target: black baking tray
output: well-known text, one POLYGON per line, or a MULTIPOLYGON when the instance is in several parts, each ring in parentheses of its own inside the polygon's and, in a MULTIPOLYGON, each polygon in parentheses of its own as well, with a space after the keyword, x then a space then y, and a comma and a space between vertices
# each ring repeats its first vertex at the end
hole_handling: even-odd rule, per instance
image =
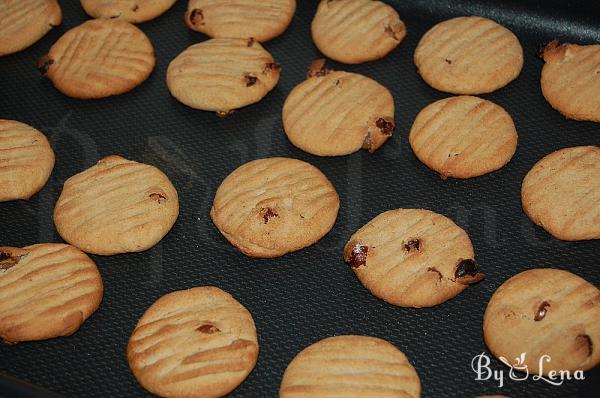
MULTIPOLYGON (((394 136, 374 155, 363 151, 346 157, 319 158, 300 151, 288 142, 282 130, 281 107, 289 91, 304 79, 308 63, 321 56, 311 41, 310 24, 318 2, 301 0, 289 29, 280 37, 264 45, 283 66, 280 84, 264 99, 221 120, 213 113, 190 109, 171 97, 164 82, 168 63, 189 45, 207 39, 203 34, 189 31, 182 21, 187 2, 181 0, 161 18, 140 25, 154 44, 158 65, 148 80, 130 93, 108 99, 85 101, 62 96, 35 68, 36 61, 67 30, 88 19, 77 1, 61 1, 64 23, 26 51, 0 58, 0 118, 17 119, 40 129, 48 136, 56 154, 56 165, 48 184, 32 200, 0 203, 0 244, 15 246, 61 241, 52 223, 52 210, 66 179, 111 153, 158 166, 171 178, 179 193, 181 211, 176 225, 158 245, 143 253, 106 257, 94 256, 106 286, 102 307, 72 337, 0 346, 0 396, 45 396, 38 387, 28 392, 27 382, 65 396, 131 397, 147 395, 128 370, 125 351, 130 333, 146 308, 167 292, 203 285, 216 285, 229 292, 250 310, 256 323, 261 348, 257 367, 231 397, 275 397, 286 365, 302 348, 329 335, 362 334, 386 338, 407 354, 421 377, 423 397, 468 397, 497 393, 515 397, 599 397, 599 369, 586 373, 586 380, 554 386, 542 381, 506 381, 501 389, 495 381, 476 381, 471 366, 472 357, 486 351, 482 335, 482 318, 491 294, 510 276, 532 267, 557 267, 572 271, 600 287, 600 241, 564 242, 553 238, 526 218, 520 206, 520 182, 539 158, 562 147, 600 144, 600 124, 567 120, 545 102, 538 83, 543 62, 537 57, 540 46, 552 39, 582 43, 600 43, 600 13, 596 2, 532 1, 387 1, 397 9, 408 28, 408 35, 396 50, 381 60, 354 66, 329 62, 330 67, 361 73, 387 86, 395 98, 397 129, 394 136), (448 96, 427 86, 418 75, 411 58, 419 38, 435 23, 454 16, 474 14, 490 17, 515 31, 524 49, 525 63, 520 77, 506 87, 484 97, 501 105, 512 115, 519 133, 518 149, 510 164, 498 171, 472 180, 443 180, 414 157, 406 136, 417 113, 427 104, 448 96), (396 207, 428 208, 451 217, 469 233, 486 279, 444 304, 428 309, 397 308, 374 297, 361 285, 342 259, 342 249, 350 234, 378 214, 396 207), (315 246, 279 258, 262 260, 247 258, 229 245, 212 224, 208 213, 216 190, 223 178, 244 162, 268 156, 287 156, 305 160, 322 169, 340 193, 341 207, 335 228, 315 246)), ((493 358, 490 368, 507 372, 507 368, 493 358)))

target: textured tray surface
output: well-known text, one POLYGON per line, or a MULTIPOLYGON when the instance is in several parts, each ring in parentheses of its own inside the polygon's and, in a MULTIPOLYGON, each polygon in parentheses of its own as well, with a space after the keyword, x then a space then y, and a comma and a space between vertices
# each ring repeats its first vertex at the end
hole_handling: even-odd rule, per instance
MULTIPOLYGON (((589 23, 594 13, 554 13, 536 6, 503 6, 489 2, 454 2, 452 10, 440 0, 428 3, 391 1, 407 25, 408 37, 385 59, 351 67, 328 62, 331 67, 366 74, 388 87, 395 97, 397 129, 395 135, 373 156, 363 151, 343 158, 317 158, 289 145, 281 126, 281 107, 288 92, 305 77, 307 64, 320 56, 310 38, 310 23, 317 2, 299 1, 297 14, 286 34, 264 45, 283 66, 281 82, 261 103, 237 111, 227 119, 185 107, 170 96, 164 80, 168 63, 186 47, 206 37, 188 30, 182 20, 187 1, 180 1, 162 17, 141 25, 155 47, 158 65, 148 81, 130 93, 110 99, 82 101, 65 97, 39 76, 34 64, 65 31, 87 19, 78 1, 62 1, 64 24, 26 51, 0 59, 0 117, 27 122, 48 135, 58 159, 48 185, 30 201, 0 203, 0 244, 22 246, 40 242, 61 241, 52 224, 52 209, 66 178, 94 164, 101 157, 113 154, 156 165, 169 175, 180 193, 181 213, 175 227, 160 244, 145 253, 95 258, 105 282, 105 297, 101 307, 73 337, 0 347, 0 372, 21 378, 67 396, 147 396, 130 373, 125 356, 126 344, 137 319, 154 300, 171 291, 202 285, 216 285, 234 295, 255 317, 261 348, 258 366, 231 397, 275 397, 286 365, 304 347, 324 337, 340 334, 367 334, 390 340, 406 353, 421 377, 424 397, 472 396, 499 393, 515 397, 572 397, 598 377, 598 370, 588 373, 586 382, 566 382, 559 388, 542 381, 508 382, 501 390, 494 381, 475 381, 470 359, 485 350, 481 329, 483 314, 490 296, 503 281, 520 271, 539 266, 566 268, 600 287, 600 241, 560 242, 532 224, 520 208, 520 183, 527 172, 540 157, 565 146, 600 145, 600 124, 569 121, 551 108, 542 97, 538 81, 543 62, 536 57, 539 46, 553 38, 583 42, 600 41, 600 27, 589 23), (466 181, 444 181, 414 158, 406 136, 417 113, 427 104, 447 96, 428 87, 418 76, 411 59, 418 40, 433 24, 449 17, 467 13, 487 15, 507 24, 519 36, 525 52, 525 65, 520 77, 505 88, 484 97, 504 107, 513 117, 519 133, 519 145, 513 161, 496 173, 466 181), (383 303, 364 289, 342 259, 343 246, 353 232, 377 214, 396 207, 424 207, 449 216, 469 233, 476 251, 476 258, 488 277, 449 302, 431 309, 402 309, 383 303), (252 260, 231 247, 210 222, 209 211, 215 191, 225 175, 249 160, 269 156, 290 156, 311 162, 329 177, 341 196, 341 209, 335 228, 317 245, 275 260, 252 260)), ((499 361, 492 360, 492 369, 508 371, 499 361)))

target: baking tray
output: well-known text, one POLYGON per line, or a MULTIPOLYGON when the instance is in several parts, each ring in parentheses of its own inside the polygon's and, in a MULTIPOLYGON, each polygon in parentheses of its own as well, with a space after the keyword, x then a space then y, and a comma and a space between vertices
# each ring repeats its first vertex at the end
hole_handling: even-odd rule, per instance
MULTIPOLYGON (((533 267, 556 267, 568 269, 600 287, 600 241, 560 242, 533 224, 523 213, 520 204, 520 181, 539 158, 564 146, 600 145, 600 124, 567 120, 544 101, 538 81, 543 62, 537 56, 540 46, 553 38, 580 43, 600 42, 600 13, 596 2, 390 1, 407 24, 408 35, 397 49, 381 60, 355 66, 328 63, 331 67, 369 75, 390 89, 395 98, 397 129, 394 136, 374 155, 363 151, 346 157, 318 158, 298 150, 288 142, 282 130, 281 107, 289 91, 304 79, 308 63, 321 56, 311 42, 310 25, 317 1, 300 1, 292 24, 282 36, 264 45, 283 67, 280 83, 264 100, 220 120, 214 113, 192 110, 170 97, 165 81, 167 64, 186 47, 207 37, 187 29, 182 20, 187 1, 180 1, 162 17, 140 25, 154 44, 157 58, 156 70, 144 84, 127 94, 103 100, 83 101, 65 97, 40 76, 34 64, 64 32, 88 19, 77 1, 61 1, 65 22, 36 44, 21 53, 0 58, 0 117, 26 122, 46 133, 56 153, 56 165, 48 184, 32 200, 0 203, 0 244, 20 247, 39 242, 60 242, 52 221, 52 212, 65 180, 112 153, 157 166, 170 176, 180 195, 181 212, 175 227, 157 246, 143 253, 106 257, 94 256, 105 283, 105 298, 99 310, 71 337, 0 347, 0 374, 0 396, 43 396, 44 392, 30 394, 12 376, 66 396, 148 396, 129 371, 125 354, 127 341, 139 317, 157 298, 171 291, 202 285, 216 285, 231 293, 250 310, 256 323, 261 348, 257 367, 231 397, 275 397, 286 366, 301 349, 324 337, 342 334, 365 334, 388 339, 406 353, 419 373, 424 397, 470 397, 498 392, 512 397, 598 397, 599 369, 586 373, 586 380, 554 386, 542 381, 506 381, 502 389, 493 381, 476 381, 471 366, 472 357, 486 351, 482 336, 482 318, 488 300, 500 284, 514 274, 533 267), (454 16, 471 14, 486 15, 514 30, 524 47, 525 65, 519 78, 498 92, 482 96, 503 106, 513 117, 519 133, 518 149, 512 161, 500 171, 470 180, 443 180, 417 160, 408 145, 407 134, 417 113, 429 103, 448 96, 427 86, 418 75, 411 59, 419 38, 435 23, 454 16), (391 306, 369 294, 342 260, 343 246, 351 234, 377 214, 398 207, 428 208, 451 217, 470 234, 486 279, 444 304, 428 309, 408 309, 391 306), (308 161, 324 171, 341 195, 341 207, 337 223, 328 235, 312 247, 275 259, 259 260, 245 257, 227 243, 210 221, 209 212, 217 185, 234 169, 249 160, 271 156, 288 156, 308 161)), ((509 370, 494 358, 489 366, 496 370, 509 370)))

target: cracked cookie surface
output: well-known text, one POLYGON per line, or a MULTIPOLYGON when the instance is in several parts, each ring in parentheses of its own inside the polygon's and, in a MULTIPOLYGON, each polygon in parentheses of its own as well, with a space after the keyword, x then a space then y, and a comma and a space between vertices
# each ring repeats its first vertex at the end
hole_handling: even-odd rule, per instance
POLYGON ((380 59, 397 47, 406 35, 406 27, 396 11, 384 2, 371 0, 338 0, 332 1, 324 0, 319 3, 316 14, 311 25, 312 38, 316 45, 323 54, 332 59, 342 63, 355 64, 380 59))
POLYGON ((87 14, 95 18, 102 18, 121 19, 133 23, 141 23, 156 18, 168 10, 177 0, 81 0, 81 4, 87 14))
POLYGON ((42 188, 48 180, 55 164, 55 155, 45 135, 28 125, 17 121, 0 119, 0 187, 0 202, 21 199, 28 199, 42 188))
POLYGON ((85 99, 102 98, 127 92, 139 85, 148 78, 155 66, 155 57, 153 47, 145 33, 129 22, 116 19, 93 19, 67 31, 38 62, 38 68, 43 75, 52 81, 53 85, 64 94, 76 98, 85 99))
POLYGON ((276 86, 279 79, 281 68, 267 51, 255 39, 212 39, 190 46, 175 58, 169 65, 167 72, 167 84, 170 92, 176 99, 192 108, 226 114, 231 111, 260 101, 269 92, 276 86))
POLYGON ((503 108, 490 101, 471 96, 456 96, 437 101, 429 105, 419 112, 409 133, 409 141, 412 149, 419 160, 445 178, 470 178, 486 174, 499 169, 509 162, 516 151, 518 136, 513 120, 503 108))
POLYGON ((282 378, 279 393, 279 398, 331 398, 335 397, 354 398, 417 398, 421 396, 421 389, 419 376, 405 355, 392 344, 382 339, 368 336, 343 335, 323 339, 305 348, 290 362, 282 378))
POLYGON ((328 71, 322 62, 316 61, 311 66, 308 79, 296 86, 287 97, 283 106, 282 116, 285 133, 293 145, 309 153, 320 156, 338 156, 351 154, 363 148, 373 153, 391 137, 395 127, 394 116, 394 101, 390 91, 375 81, 359 74, 340 71, 328 71))
POLYGON ((158 243, 169 231, 177 219, 179 212, 178 194, 168 177, 156 167, 133 161, 114 155, 104 158, 90 168, 66 180, 63 189, 54 209, 54 222, 59 233, 64 240, 89 253, 104 255, 144 251, 158 243))
POLYGON ((592 146, 581 146, 561 149, 546 156, 536 163, 524 178, 521 189, 521 199, 523 210, 532 221, 543 228, 558 239, 573 241, 577 240, 600 239, 600 147, 592 146))
POLYGON ((420 40, 414 54, 414 61, 419 74, 427 84, 440 91, 457 94, 482 94, 491 92, 503 87, 515 79, 520 74, 523 64, 523 50, 517 37, 508 29, 489 19, 477 16, 467 16, 449 19, 433 26, 420 40))
POLYGON ((568 118, 579 120, 600 122, 600 44, 588 45, 581 45, 566 43, 561 44, 555 39, 545 47, 542 55, 545 62, 541 75, 541 83, 542 93, 550 105, 568 118))
POLYGON ((62 20, 62 12, 58 3, 56 0, 3 0, 0 9, 0 56, 11 54, 23 50, 36 42, 49 32, 52 28, 61 24, 62 20))
POLYGON ((284 32, 293 18, 296 8, 296 0, 291 0, 190 0, 184 18, 185 22, 190 29, 203 33, 213 38, 239 38, 244 39, 253 38, 260 42, 265 42, 278 36, 284 32))
POLYGON ((74 247, 66 244, 44 243, 21 248, 7 247, 0 247, 0 336, 5 342, 14 343, 24 341, 43 340, 73 334, 99 306, 103 296, 103 282, 95 264, 85 253, 74 247))
POLYGON ((530 374, 540 374, 539 364, 543 355, 549 355, 550 361, 543 361, 542 374, 547 375, 550 370, 588 370, 600 363, 600 290, 590 283, 575 274, 563 270, 548 268, 538 268, 522 272, 505 281, 494 293, 486 309, 483 324, 484 339, 492 354, 517 368, 527 366, 530 374))
POLYGON ((315 167, 305 162, 289 158, 275 157, 251 161, 241 166, 226 177, 217 190, 210 214, 214 224, 228 241, 245 254, 254 257, 276 257, 312 245, 324 236, 334 225, 339 209, 339 198, 335 189, 324 174, 315 167))
POLYGON ((456 296, 471 284, 478 282, 484 277, 474 260, 474 249, 466 232, 445 216, 423 209, 396 209, 382 213, 370 221, 353 234, 344 248, 344 259, 350 266, 362 284, 374 295, 392 304, 404 307, 431 307, 444 302, 456 296))
POLYGON ((159 299, 149 307, 137 323, 128 343, 127 356, 130 368, 141 385, 152 393, 166 397, 218 398, 228 394, 244 381, 256 364, 259 349, 255 325, 251 315, 246 308, 228 293, 216 287, 204 286, 170 293, 159 299))

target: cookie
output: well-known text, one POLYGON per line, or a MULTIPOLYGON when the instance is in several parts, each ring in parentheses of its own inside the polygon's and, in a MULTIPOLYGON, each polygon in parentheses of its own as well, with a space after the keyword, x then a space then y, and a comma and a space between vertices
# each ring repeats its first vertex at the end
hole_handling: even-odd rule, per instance
POLYGON ((404 354, 392 344, 384 340, 369 336, 343 335, 323 339, 309 346, 299 353, 290 363, 284 373, 279 392, 279 398, 302 398, 306 397, 317 398, 380 398, 389 397, 416 398, 420 397, 421 389, 419 376, 404 354))
POLYGON ((15 53, 27 48, 36 42, 48 33, 52 28, 61 24, 62 20, 62 13, 59 5, 56 0, 3 0, 0 9, 0 56, 15 53))
POLYGON ((392 134, 395 127, 394 116, 394 101, 390 92, 382 85, 371 79, 359 74, 340 71, 327 71, 323 65, 321 70, 313 71, 307 80, 301 83, 292 90, 285 101, 282 114, 284 130, 290 142, 295 146, 311 154, 321 156, 338 156, 351 154, 363 148, 372 153, 382 146, 392 134))
POLYGON ((42 75, 50 79, 55 87, 67 96, 83 99, 99 98, 122 94, 131 90, 146 80, 154 68, 155 64, 154 50, 146 35, 134 25, 120 19, 94 19, 86 22, 66 32, 51 48, 48 54, 38 60, 38 67, 42 75))
POLYGON ((530 270, 517 274, 502 284, 492 296, 485 312, 483 324, 484 338, 487 346, 494 356, 520 370, 526 366, 530 374, 541 374, 548 375, 549 371, 569 370, 571 374, 576 370, 588 370, 600 363, 600 290, 590 283, 575 274, 563 270, 548 268, 540 268, 530 270), (546 354, 550 358, 542 358, 546 354))
POLYGON ((202 0, 190 0, 184 18, 185 22, 190 29, 203 33, 213 38, 237 38, 244 39, 253 38, 260 42, 265 42, 278 36, 286 30, 291 21, 296 9, 296 0, 290 0, 202 0))
POLYGON ((380 1, 372 0, 323 0, 319 4, 311 26, 312 38, 317 47, 323 54, 332 59, 346 64, 357 64, 382 58, 398 46, 406 34, 406 27, 395 10, 390 6, 380 1))
POLYGON ((127 356, 130 368, 140 384, 154 394, 165 397, 180 397, 215 398, 225 396, 243 382, 255 366, 259 350, 255 326, 251 314, 229 294, 216 287, 204 286, 170 293, 160 298, 146 311, 137 324, 130 338, 127 350, 127 356))
POLYGON ((475 254, 470 240, 466 232, 445 216, 423 209, 396 209, 381 213, 354 233, 344 248, 344 259, 355 273, 362 284, 373 294, 389 303, 403 307, 431 307, 444 302, 456 296, 470 285, 483 279, 484 275, 474 260, 475 254))
POLYGON ((523 51, 518 39, 511 31, 491 20, 475 16, 451 18, 434 26, 422 37, 415 51, 414 60, 419 73, 425 82, 437 90, 457 94, 480 94, 492 92, 506 85, 518 77, 523 65, 523 51))
POLYGON ((167 85, 172 95, 181 102, 193 108, 210 111, 215 111, 221 115, 226 114, 236 109, 258 102, 270 91, 275 87, 279 79, 281 66, 274 61, 270 53, 265 50, 260 43, 252 39, 212 39, 191 46, 185 50, 170 63, 167 72, 167 85))
POLYGON ((0 247, 0 338, 6 342, 13 343, 25 341, 42 340, 73 334, 100 305, 103 295, 103 282, 95 264, 85 253, 74 247, 66 244, 44 243, 21 248, 7 247, 0 247))
POLYGON ((58 232, 64 240, 86 252, 101 255, 109 255, 147 250, 160 241, 168 232, 176 221, 179 211, 178 194, 167 176, 155 167, 113 155, 104 158, 90 168, 66 180, 63 189, 54 209, 54 221, 58 232))
POLYGON ((28 199, 40 190, 46 183, 52 171, 55 161, 55 155, 46 137, 42 133, 30 126, 17 121, 0 119, 0 187, 0 202, 21 199, 28 199))
POLYGON ((139 23, 151 20, 163 14, 174 4, 176 0, 81 0, 81 4, 86 13, 94 18, 102 18, 119 19, 134 23, 139 23))
POLYGON ((210 214, 213 222, 227 240, 245 254, 252 257, 277 257, 310 246, 322 238, 334 225, 339 209, 339 198, 335 189, 324 174, 315 167, 305 162, 289 158, 275 157, 251 161, 239 167, 224 179, 216 193, 210 214))
POLYGON ((499 169, 509 162, 516 150, 518 137, 512 118, 503 108, 490 101, 470 96, 458 96, 439 100, 427 106, 418 114, 409 134, 409 142, 417 158, 427 166, 440 174, 442 178, 451 177, 465 179, 483 175, 499 169))
POLYGON ((558 239, 572 241, 577 240, 600 239, 600 147, 592 146, 581 146, 561 149, 546 156, 535 164, 523 181, 521 191, 521 200, 524 211, 533 222, 543 228, 558 239))
POLYGON ((590 45, 581 45, 565 43, 561 44, 555 39, 545 47, 543 53, 544 64, 541 75, 541 87, 543 95, 551 106, 568 118, 578 120, 600 122, 600 44, 590 45))

